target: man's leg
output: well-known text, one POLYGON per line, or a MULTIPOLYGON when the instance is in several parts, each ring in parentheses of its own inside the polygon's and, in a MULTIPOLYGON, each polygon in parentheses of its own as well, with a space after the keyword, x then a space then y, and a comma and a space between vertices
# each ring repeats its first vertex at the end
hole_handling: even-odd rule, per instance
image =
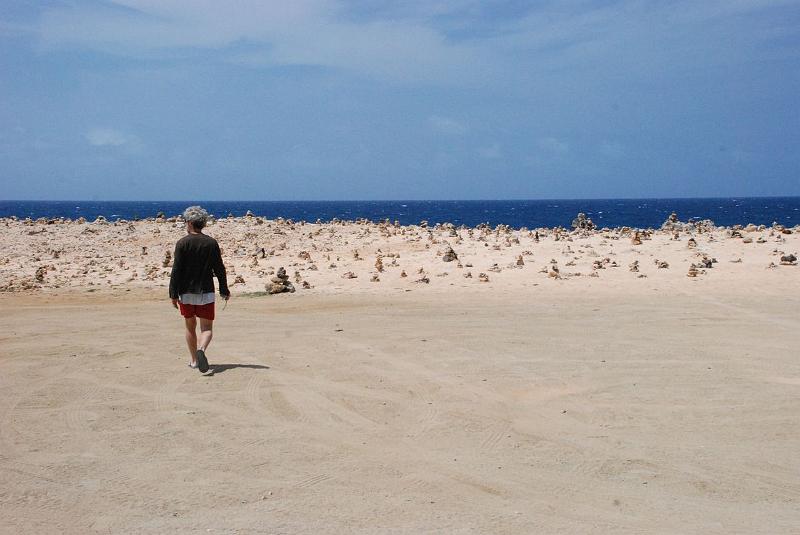
POLYGON ((199 334, 197 349, 201 349, 204 351, 206 351, 212 339, 213 335, 213 320, 209 320, 204 318, 199 318, 200 326, 200 336, 199 334))
POLYGON ((196 351, 198 348, 198 339, 196 333, 196 329, 197 321, 195 317, 184 318, 186 327, 185 336, 187 344, 191 357, 191 363, 196 365, 196 351))

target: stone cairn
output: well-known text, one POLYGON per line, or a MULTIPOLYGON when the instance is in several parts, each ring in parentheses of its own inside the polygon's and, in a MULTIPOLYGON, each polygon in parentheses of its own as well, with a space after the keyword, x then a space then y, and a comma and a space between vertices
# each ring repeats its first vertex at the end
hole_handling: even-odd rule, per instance
POLYGON ((697 231, 698 233, 709 232, 715 229, 715 223, 708 219, 696 221, 691 219, 686 222, 681 222, 675 212, 670 214, 670 215, 661 226, 661 230, 668 231, 675 233, 682 231, 697 231))
POLYGON ((663 230, 682 230, 684 225, 680 222, 676 213, 672 212, 662 225, 661 228, 663 230))
POLYGON ((572 222, 572 228, 575 230, 594 230, 595 226, 591 219, 587 218, 586 214, 580 212, 577 216, 572 222))
POLYGON ((289 278, 284 268, 280 267, 275 275, 271 278, 271 282, 266 285, 266 290, 268 294, 289 293, 293 293, 295 290, 294 285, 288 280, 289 278))
POLYGON ((445 262, 450 262, 458 259, 458 257, 454 250, 453 251, 452 247, 448 247, 443 256, 442 259, 445 262))

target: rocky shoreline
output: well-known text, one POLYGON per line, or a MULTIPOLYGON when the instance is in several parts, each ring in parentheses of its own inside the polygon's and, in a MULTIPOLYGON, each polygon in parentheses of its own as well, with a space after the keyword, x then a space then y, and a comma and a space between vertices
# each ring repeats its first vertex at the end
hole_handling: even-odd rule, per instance
MULTIPOLYGON (((659 229, 599 228, 584 214, 578 214, 570 228, 515 229, 505 225, 466 227, 445 223, 402 226, 396 222, 346 221, 310 222, 281 219, 269 220, 249 213, 242 217, 217 218, 209 223, 206 232, 220 242, 231 288, 240 292, 291 293, 299 291, 373 291, 382 285, 402 290, 422 286, 470 287, 494 284, 523 288, 531 281, 608 278, 607 274, 624 265, 634 278, 669 276, 696 279, 713 270, 738 274, 796 266, 800 227, 753 225, 717 226, 711 221, 681 221, 674 212, 659 229)), ((98 219, 1 219, 3 251, 0 257, 0 292, 31 292, 74 288, 92 290, 167 286, 171 267, 174 244, 185 232, 182 219, 161 214, 154 218, 133 221, 98 219)))

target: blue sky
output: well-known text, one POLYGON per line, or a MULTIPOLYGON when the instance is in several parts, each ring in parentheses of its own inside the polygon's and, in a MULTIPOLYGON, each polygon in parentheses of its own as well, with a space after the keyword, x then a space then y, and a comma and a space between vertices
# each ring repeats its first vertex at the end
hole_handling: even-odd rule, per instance
POLYGON ((2 1, 0 10, 0 199, 201 199, 216 200, 479 199, 800 195, 800 0, 588 1, 358 0, 228 1, 216 0, 2 1))

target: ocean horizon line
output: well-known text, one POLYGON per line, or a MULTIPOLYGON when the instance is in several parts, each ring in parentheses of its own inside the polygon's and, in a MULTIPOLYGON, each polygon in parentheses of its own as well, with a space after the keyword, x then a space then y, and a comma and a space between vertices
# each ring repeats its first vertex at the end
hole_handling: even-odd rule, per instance
POLYGON ((74 202, 93 203, 245 203, 249 202, 258 203, 371 203, 420 202, 537 202, 560 201, 578 202, 585 201, 589 202, 604 201, 641 201, 656 200, 660 201, 679 200, 709 200, 768 199, 800 199, 800 195, 735 195, 731 196, 687 196, 665 197, 603 197, 559 198, 518 198, 476 199, 323 199, 319 200, 309 199, 284 200, 272 199, 166 199, 159 200, 147 199, 0 199, 0 202, 45 202, 70 203, 74 202))
POLYGON ((800 197, 718 197, 713 198, 545 199, 517 200, 445 200, 339 201, 205 201, 201 200, 167 201, 104 201, 82 200, 40 201, 0 201, 0 217, 94 219, 101 215, 108 219, 140 220, 162 213, 169 217, 183 213, 187 206, 199 204, 216 217, 253 215, 270 219, 282 218, 305 222, 364 219, 372 221, 390 220, 405 225, 427 222, 474 226, 485 223, 508 225, 515 228, 568 226, 579 213, 585 214, 601 227, 628 226, 651 228, 660 226, 673 211, 682 220, 710 220, 720 225, 781 223, 792 226, 800 222, 800 197))

